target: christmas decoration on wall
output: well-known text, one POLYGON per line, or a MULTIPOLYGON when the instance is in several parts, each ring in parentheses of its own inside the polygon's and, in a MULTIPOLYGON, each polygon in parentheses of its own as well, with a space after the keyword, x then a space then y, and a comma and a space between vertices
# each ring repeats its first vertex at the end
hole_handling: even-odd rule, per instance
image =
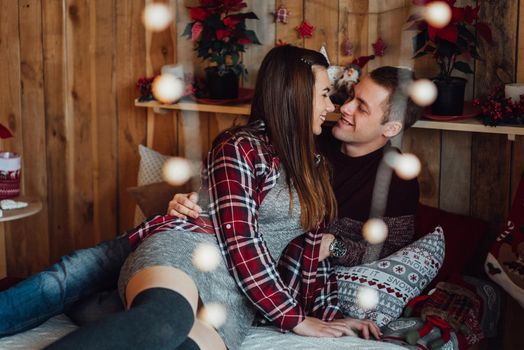
POLYGON ((286 24, 288 23, 288 19, 291 14, 291 10, 290 12, 282 3, 278 8, 273 14, 275 23, 281 22, 280 23, 286 24))
POLYGON ((310 24, 307 20, 305 20, 299 25, 301 26, 296 27, 296 29, 298 32, 300 38, 310 38, 313 36, 315 29, 315 27, 310 24))
POLYGON ((348 38, 347 38, 345 39, 344 39, 341 45, 341 51, 344 56, 352 56, 353 54, 354 46, 348 38))
POLYGON ((372 44, 373 49, 374 51, 374 55, 377 56, 381 57, 384 56, 385 50, 387 47, 386 43, 379 37, 376 42, 372 44))

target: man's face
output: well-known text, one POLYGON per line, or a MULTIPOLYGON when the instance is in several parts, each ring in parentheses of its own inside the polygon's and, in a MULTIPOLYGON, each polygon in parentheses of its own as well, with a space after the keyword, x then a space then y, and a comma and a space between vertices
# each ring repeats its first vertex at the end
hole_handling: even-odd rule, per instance
POLYGON ((374 82, 370 77, 366 76, 362 81, 354 85, 354 97, 347 100, 340 108, 341 115, 338 121, 332 129, 333 136, 342 142, 357 145, 375 145, 386 141, 384 134, 384 126, 383 122, 384 116, 384 106, 389 96, 389 91, 383 87, 374 82))

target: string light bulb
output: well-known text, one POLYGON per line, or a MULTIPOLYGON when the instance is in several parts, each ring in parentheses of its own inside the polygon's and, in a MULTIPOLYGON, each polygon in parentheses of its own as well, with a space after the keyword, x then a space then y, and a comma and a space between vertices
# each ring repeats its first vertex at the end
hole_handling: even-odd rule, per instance
POLYGON ((428 24, 435 28, 443 28, 448 25, 452 17, 452 12, 450 6, 446 2, 442 1, 435 1, 430 3, 425 6, 424 14, 424 18, 428 24))
POLYGON ((387 237, 388 233, 388 228, 384 221, 378 218, 372 218, 367 220, 362 229, 363 236, 365 240, 372 244, 378 244, 384 242, 387 237))
POLYGON ((409 94, 412 100, 418 105, 423 107, 431 105, 437 97, 438 92, 436 87, 434 83, 427 79, 418 79, 411 84, 409 90, 409 94))
POLYGON ((142 18, 144 25, 146 29, 155 32, 159 32, 165 30, 171 23, 173 19, 173 15, 170 7, 165 4, 161 3, 151 3, 146 5, 144 9, 142 18))
POLYGON ((162 103, 169 104, 173 103, 179 100, 183 95, 185 88, 184 82, 180 79, 171 74, 161 74, 155 78, 151 86, 152 93, 156 100, 162 103))
POLYGON ((162 168, 162 172, 164 180, 168 183, 175 186, 181 185, 187 182, 191 178, 192 174, 192 168, 190 162, 186 159, 179 157, 172 157, 165 161, 162 168))
POLYGON ((362 309, 367 310, 371 310, 375 309, 379 302, 379 295, 377 291, 373 289, 365 287, 360 287, 357 291, 357 303, 362 309))
POLYGON ((396 173, 401 179, 408 180, 413 179, 418 176, 421 170, 421 164, 419 159, 413 154, 410 153, 400 154, 395 168, 396 173))
POLYGON ((205 272, 209 272, 215 270, 219 264, 221 260, 221 255, 217 248, 211 244, 205 243, 201 243, 194 249, 192 257, 192 261, 194 266, 201 271, 205 272))
POLYGON ((227 311, 224 305, 217 303, 208 303, 201 308, 198 313, 198 319, 206 323, 212 327, 216 329, 220 328, 225 322, 227 318, 227 311))

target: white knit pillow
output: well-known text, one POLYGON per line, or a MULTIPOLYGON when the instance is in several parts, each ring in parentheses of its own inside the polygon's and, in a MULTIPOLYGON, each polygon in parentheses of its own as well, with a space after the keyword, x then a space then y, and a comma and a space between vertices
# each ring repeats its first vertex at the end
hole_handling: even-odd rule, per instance
MULTIPOLYGON (((162 174, 162 167, 165 161, 169 159, 170 156, 162 154, 150 148, 140 145, 139 146, 139 151, 140 159, 137 186, 141 186, 161 182, 163 181, 162 174)), ((135 226, 139 224, 145 220, 145 216, 139 207, 137 205, 135 212, 134 222, 135 226)))
POLYGON ((338 266, 335 268, 339 289, 339 300, 343 313, 349 317, 361 319, 370 319, 376 322, 379 327, 386 325, 400 316, 405 305, 413 298, 419 295, 436 275, 443 262, 445 247, 443 229, 439 226, 434 231, 387 257, 377 261, 357 266, 349 267, 338 266), (363 308, 362 300, 357 297, 365 289, 372 298, 378 296, 378 304, 371 308, 363 308))

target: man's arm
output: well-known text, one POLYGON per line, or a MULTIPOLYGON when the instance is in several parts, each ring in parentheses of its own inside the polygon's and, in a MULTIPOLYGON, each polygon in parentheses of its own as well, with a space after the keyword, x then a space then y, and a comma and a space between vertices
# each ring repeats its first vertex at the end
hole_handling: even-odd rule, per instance
POLYGON ((339 240, 343 242, 347 252, 343 257, 338 258, 332 257, 332 261, 335 265, 350 266, 354 266, 388 256, 402 248, 411 242, 414 235, 414 215, 407 215, 399 217, 388 217, 382 218, 388 227, 388 235, 383 244, 379 244, 373 245, 364 240, 362 233, 363 222, 347 218, 343 218, 334 222, 328 230, 339 240))

